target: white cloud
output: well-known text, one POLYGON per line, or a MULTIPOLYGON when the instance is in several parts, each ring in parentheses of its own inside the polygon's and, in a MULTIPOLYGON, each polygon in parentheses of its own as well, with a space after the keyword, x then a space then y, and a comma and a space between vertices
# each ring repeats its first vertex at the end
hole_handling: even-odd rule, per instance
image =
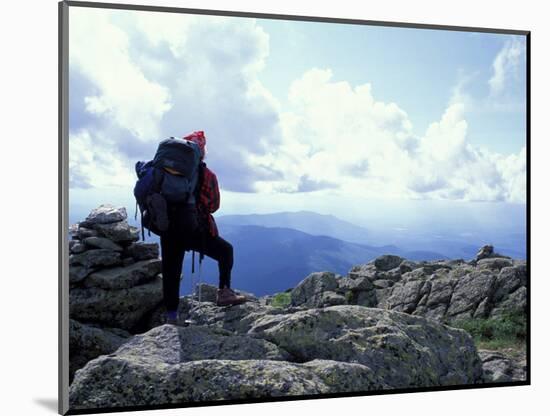
POLYGON ((77 188, 88 188, 92 187, 103 188, 126 186, 134 181, 133 173, 128 169, 128 165, 123 162, 116 154, 111 147, 105 137, 101 137, 101 133, 91 133, 87 130, 83 129, 76 133, 69 136, 69 181, 70 187, 77 188))
POLYGON ((500 157, 497 163, 497 167, 504 180, 505 186, 505 199, 514 202, 526 202, 526 196, 527 187, 526 182, 526 147, 523 147, 519 153, 506 156, 507 157, 500 157))
POLYGON ((335 194, 335 188, 343 193, 374 197, 427 198, 467 200, 503 200, 524 203, 525 163, 525 152, 505 157, 475 147, 467 141, 468 125, 464 116, 465 105, 459 100, 453 99, 439 121, 432 123, 422 137, 412 135, 412 125, 407 114, 394 103, 385 103, 376 100, 368 83, 354 88, 346 82, 333 82, 331 70, 312 69, 292 84, 289 95, 292 110, 282 115, 284 143, 272 153, 254 158, 256 164, 285 172, 285 176, 275 181, 259 181, 256 189, 266 192, 295 192, 315 190, 335 194))
POLYGON ((362 192, 376 192, 376 188, 384 188, 385 179, 389 176, 393 177, 392 185, 399 179, 399 165, 411 142, 411 124, 403 110, 393 103, 387 104, 375 101, 371 93, 371 86, 367 84, 353 88, 346 82, 331 82, 332 72, 328 69, 315 68, 307 72, 292 84, 289 94, 290 109, 281 115, 283 131, 283 144, 270 154, 256 158, 257 164, 264 164, 285 173, 285 177, 278 181, 259 181, 257 185, 259 190, 295 192, 315 189, 343 187, 362 192), (364 176, 368 171, 372 187, 368 190, 353 188, 352 183, 359 177, 364 176))
POLYGON ((105 115, 115 120, 119 125, 128 129, 139 139, 144 141, 151 137, 158 136, 158 123, 164 113, 170 109, 170 94, 168 89, 146 78, 140 68, 135 65, 129 55, 129 40, 127 34, 109 20, 108 14, 100 9, 77 8, 71 8, 70 16, 69 55, 71 68, 78 69, 97 87, 98 94, 84 97, 86 108, 92 114, 105 115))
POLYGON ((460 103, 464 105, 466 112, 485 113, 525 113, 525 83, 526 71, 526 48, 525 41, 522 37, 513 36, 506 40, 494 59, 491 68, 491 75, 489 79, 480 79, 481 70, 468 72, 460 68, 458 72, 458 79, 451 91, 451 103, 460 103), (480 88, 480 82, 489 87, 488 93, 484 92, 485 88, 480 88), (476 94, 471 93, 477 90, 476 94))
POLYGON ((463 105, 466 111, 472 111, 470 110, 480 111, 480 107, 479 103, 471 96, 467 89, 475 80, 479 76, 479 72, 466 73, 463 69, 459 69, 458 74, 458 80, 456 84, 452 87, 451 93, 450 104, 458 103, 463 105))
POLYGON ((449 106, 439 122, 432 124, 428 129, 426 134, 421 140, 418 153, 414 155, 413 160, 415 167, 411 173, 410 181, 411 188, 434 198, 482 201, 494 201, 525 202, 525 193, 521 194, 519 184, 525 183, 525 148, 516 155, 504 156, 497 153, 492 153, 485 149, 476 147, 467 141, 467 124, 464 118, 464 106, 458 103, 454 103, 449 106))
POLYGON ((524 66, 525 52, 525 43, 516 37, 513 37, 506 42, 501 50, 497 55, 493 63, 493 72, 492 77, 488 80, 492 96, 493 95, 497 95, 501 93, 505 90, 506 82, 517 77, 522 66, 524 66))
MULTIPOLYGON (((150 158, 159 139, 201 129, 208 135, 209 161, 218 174, 222 188, 236 192, 317 193, 355 195, 365 197, 430 198, 440 199, 525 201, 525 151, 508 157, 488 152, 468 144, 468 125, 464 116, 466 101, 459 87, 440 120, 432 123, 422 137, 415 137, 408 114, 396 104, 377 100, 370 84, 353 86, 346 82, 333 82, 331 69, 312 68, 291 84, 289 91, 289 107, 284 110, 257 78, 269 54, 269 36, 251 19, 121 11, 109 12, 86 9, 86 15, 71 14, 71 68, 91 85, 82 95, 79 110, 96 117, 85 126, 72 126, 70 138, 70 166, 72 187, 132 186, 134 179, 134 160, 150 158)), ((507 52, 495 67, 495 88, 506 79, 515 53, 507 52)))
POLYGON ((269 37, 252 19, 136 12, 132 11, 112 11, 71 8, 71 25, 70 70, 78 74, 93 86, 79 98, 83 102, 70 104, 88 114, 94 114, 100 121, 95 124, 94 131, 102 132, 113 154, 131 172, 136 158, 151 158, 156 145, 160 139, 174 135, 181 136, 194 130, 204 130, 208 138, 209 160, 220 173, 220 181, 225 188, 240 191, 251 191, 253 182, 258 178, 274 178, 278 172, 261 169, 247 163, 247 154, 259 154, 280 141, 278 111, 277 104, 269 92, 259 83, 257 76, 264 66, 269 52, 269 37))

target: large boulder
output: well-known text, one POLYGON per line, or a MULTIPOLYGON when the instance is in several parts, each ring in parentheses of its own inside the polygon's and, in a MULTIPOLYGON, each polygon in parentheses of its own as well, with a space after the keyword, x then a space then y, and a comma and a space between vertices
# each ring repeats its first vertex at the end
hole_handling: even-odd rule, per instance
POLYGON ((112 353, 131 337, 131 334, 126 331, 116 328, 108 328, 83 324, 70 318, 69 325, 69 372, 70 380, 72 380, 76 370, 83 367, 87 362, 99 356, 112 353))
POLYGON ((309 307, 315 307, 322 306, 323 292, 328 291, 335 291, 338 286, 336 275, 330 272, 317 272, 309 275, 296 286, 291 292, 291 304, 295 306, 302 305, 309 307))
POLYGON ((223 400, 268 399, 275 397, 283 397, 352 392, 378 391, 386 387, 379 383, 372 370, 359 364, 334 361, 318 360, 303 364, 259 359, 225 360, 218 359, 193 361, 176 364, 154 363, 140 361, 116 355, 103 356, 88 363, 84 369, 78 371, 69 391, 69 401, 71 409, 95 409, 105 407, 149 406, 223 400))
POLYGON ((70 308, 70 318, 84 322, 90 322, 112 327, 120 328, 131 331, 147 313, 156 308, 163 299, 162 290, 162 277, 155 277, 152 281, 132 287, 113 290, 91 287, 85 288, 81 287, 73 288, 69 292, 70 308))
POLYGON ((316 358, 360 363, 374 371, 381 383, 397 388, 467 384, 482 382, 482 372, 481 363, 472 339, 465 331, 448 327, 431 320, 402 313, 352 305, 339 305, 330 307, 296 312, 292 314, 266 315, 256 320, 249 331, 250 335, 268 340, 292 354, 298 362, 306 362, 316 358))
POLYGON ((115 353, 92 360, 83 368, 77 371, 69 393, 71 409, 77 409, 179 403, 192 401, 241 399, 296 395, 378 390, 389 386, 379 383, 376 373, 369 368, 358 363, 348 363, 329 360, 312 360, 306 363, 295 363, 284 361, 289 358, 289 354, 269 341, 231 333, 220 328, 192 327, 183 328, 164 324, 142 335, 136 336, 119 348, 115 353))

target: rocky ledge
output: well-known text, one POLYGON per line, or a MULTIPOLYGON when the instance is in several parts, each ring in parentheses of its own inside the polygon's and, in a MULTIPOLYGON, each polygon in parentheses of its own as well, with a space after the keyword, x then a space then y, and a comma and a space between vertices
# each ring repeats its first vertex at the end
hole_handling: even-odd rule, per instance
POLYGON ((125 208, 104 205, 92 211, 84 221, 71 227, 70 256, 70 409, 148 405, 194 401, 252 398, 456 385, 525 380, 525 357, 495 351, 477 350, 472 338, 466 331, 451 326, 462 319, 497 317, 510 312, 525 314, 527 272, 525 263, 495 253, 491 246, 484 246, 473 261, 451 260, 415 262, 392 255, 386 255, 354 267, 344 277, 330 272, 312 273, 285 294, 287 302, 278 302, 278 295, 258 297, 245 292, 250 302, 232 307, 217 307, 215 301, 216 287, 204 284, 201 288, 203 301, 199 306, 195 295, 180 297, 179 320, 190 318, 196 323, 189 327, 162 325, 162 279, 158 245, 139 242, 137 228, 127 225, 125 208))
POLYGON ((485 246, 480 249, 476 258, 468 262, 462 259, 414 262, 394 255, 383 255, 366 264, 354 266, 346 276, 340 276, 331 272, 313 273, 301 282, 290 292, 292 306, 318 307, 336 304, 354 304, 398 311, 449 322, 472 318, 486 318, 499 316, 506 313, 526 313, 527 269, 525 260, 517 260, 495 253, 492 246, 485 246))
MULTIPOLYGON (((281 313, 268 307, 238 305, 227 309, 236 310, 235 314, 250 315, 252 308, 257 310, 245 326, 226 325, 224 310, 210 317, 211 321, 201 325, 185 327, 162 325, 129 340, 114 353, 96 358, 77 371, 70 389, 70 402, 73 409, 109 406, 148 405, 194 401, 252 398, 344 392, 362 392, 374 390, 431 386, 446 386, 479 383, 483 381, 482 363, 471 338, 464 330, 450 328, 436 322, 402 313, 353 305, 343 305, 281 313)), ((209 314, 205 308, 201 317, 206 318, 209 314)), ((208 304, 209 309, 217 308, 208 304)))

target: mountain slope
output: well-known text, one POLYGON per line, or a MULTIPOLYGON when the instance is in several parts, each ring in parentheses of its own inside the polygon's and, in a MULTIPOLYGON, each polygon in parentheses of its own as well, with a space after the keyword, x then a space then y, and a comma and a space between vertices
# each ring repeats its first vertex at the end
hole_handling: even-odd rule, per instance
MULTIPOLYGON (((282 291, 294 286, 311 272, 322 270, 329 270, 345 275, 353 265, 367 262, 382 254, 399 254, 411 259, 441 259, 445 257, 436 253, 421 252, 417 253, 410 253, 399 250, 388 250, 388 247, 376 247, 348 242, 325 236, 316 236, 292 229, 279 227, 263 227, 251 225, 220 225, 221 234, 234 246, 234 265, 232 282, 234 287, 260 295, 269 294, 282 291)), ((203 268, 206 281, 217 284, 217 264, 210 259, 206 259, 203 268)), ((183 288, 184 294, 191 290, 189 279, 184 279, 183 288)))

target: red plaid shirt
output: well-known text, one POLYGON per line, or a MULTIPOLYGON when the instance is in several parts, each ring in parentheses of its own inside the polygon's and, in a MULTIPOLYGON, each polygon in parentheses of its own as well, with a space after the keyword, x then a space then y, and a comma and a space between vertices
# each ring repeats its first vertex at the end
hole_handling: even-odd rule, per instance
POLYGON ((202 162, 203 172, 203 177, 199 195, 199 200, 197 205, 199 214, 202 220, 207 224, 210 234, 215 237, 219 234, 214 218, 211 214, 218 210, 220 205, 220 194, 216 175, 208 168, 204 162, 202 162))

